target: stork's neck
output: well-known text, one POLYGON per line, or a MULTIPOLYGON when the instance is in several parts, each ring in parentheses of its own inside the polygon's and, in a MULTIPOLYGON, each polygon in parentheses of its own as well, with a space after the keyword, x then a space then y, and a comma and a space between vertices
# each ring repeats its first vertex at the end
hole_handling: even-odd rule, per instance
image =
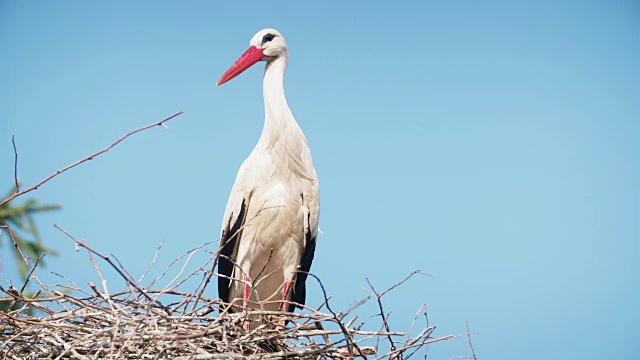
POLYGON ((265 70, 263 84, 263 93, 265 105, 265 121, 263 131, 259 143, 268 147, 273 147, 275 143, 282 139, 287 139, 302 133, 291 112, 286 100, 284 89, 284 75, 287 65, 287 60, 286 55, 277 58, 267 63, 265 70))

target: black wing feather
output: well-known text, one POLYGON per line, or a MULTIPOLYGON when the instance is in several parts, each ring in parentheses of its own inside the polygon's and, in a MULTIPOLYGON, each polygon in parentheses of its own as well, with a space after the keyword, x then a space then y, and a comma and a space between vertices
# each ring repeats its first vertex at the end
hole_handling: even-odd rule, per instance
MULTIPOLYGON (((314 257, 317 235, 312 237, 310 224, 308 215, 307 221, 309 230, 305 233, 306 242, 296 279, 294 290, 291 299, 292 302, 304 305, 306 300, 306 282, 314 257)), ((293 312, 296 306, 293 304, 289 304, 288 311, 293 312)), ((303 309, 302 305, 296 307, 303 309)))
POLYGON ((220 242, 220 248, 218 262, 218 273, 227 277, 218 277, 218 293, 221 300, 226 303, 229 303, 229 299, 230 277, 232 276, 234 265, 232 256, 236 248, 237 240, 241 238, 243 226, 246 219, 246 212, 247 204, 244 198, 236 221, 232 226, 231 219, 223 231, 220 242))

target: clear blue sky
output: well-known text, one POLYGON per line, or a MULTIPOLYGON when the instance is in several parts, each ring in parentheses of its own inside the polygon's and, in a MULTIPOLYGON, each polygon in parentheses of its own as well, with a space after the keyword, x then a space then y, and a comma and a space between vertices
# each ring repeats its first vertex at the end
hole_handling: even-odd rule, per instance
MULTIPOLYGON (((287 98, 310 143, 321 186, 321 230, 313 271, 322 278, 337 308, 347 308, 362 296, 366 275, 382 290, 418 268, 435 276, 414 279, 388 296, 386 304, 396 328, 404 329, 422 302, 428 305, 431 321, 440 325, 436 335, 465 332, 465 320, 479 333, 473 344, 480 359, 639 359, 640 288, 640 4, 629 1, 466 1, 320 2, 289 4, 279 1, 241 2, 50 2, 2 1, 0 10, 0 191, 9 191, 13 180, 13 154, 9 137, 15 135, 20 154, 20 177, 28 186, 60 168, 107 145, 124 133, 182 110, 186 113, 168 123, 169 130, 158 128, 139 134, 97 159, 58 177, 30 195, 46 203, 62 203, 65 209, 37 218, 46 243, 63 254, 49 260, 47 268, 74 278, 81 284, 97 279, 84 253, 74 253, 72 243, 51 225, 58 224, 105 253, 113 253, 135 274, 142 274, 162 238, 166 243, 159 261, 166 264, 178 254, 217 237, 227 197, 238 168, 253 147, 262 129, 263 113, 260 65, 217 89, 214 83, 247 47, 254 32, 270 26, 282 31, 290 46, 290 64, 286 79, 287 98)), ((470 353, 465 339, 431 346, 432 359, 445 359, 470 353)), ((1 285, 17 277, 3 243, 1 285)), ((319 304, 320 290, 311 284, 309 304, 319 304)), ((111 289, 122 286, 115 274, 109 274, 111 289)), ((52 284, 60 279, 42 274, 52 284)))

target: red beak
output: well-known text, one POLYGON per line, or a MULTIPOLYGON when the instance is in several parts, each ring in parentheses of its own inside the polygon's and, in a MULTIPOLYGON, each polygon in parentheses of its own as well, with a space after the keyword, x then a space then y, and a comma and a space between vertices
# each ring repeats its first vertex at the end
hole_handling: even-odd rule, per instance
POLYGON ((222 76, 218 82, 217 86, 221 85, 232 79, 253 65, 257 62, 265 58, 265 55, 263 54, 263 50, 258 48, 252 45, 222 76))

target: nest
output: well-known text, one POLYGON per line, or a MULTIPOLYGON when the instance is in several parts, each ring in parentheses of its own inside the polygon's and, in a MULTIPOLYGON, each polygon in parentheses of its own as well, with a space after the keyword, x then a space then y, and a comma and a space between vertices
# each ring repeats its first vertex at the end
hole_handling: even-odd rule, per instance
POLYGON ((84 288, 77 286, 72 279, 64 278, 68 284, 47 286, 40 281, 34 272, 38 262, 32 264, 27 257, 23 259, 31 271, 29 280, 40 288, 33 295, 25 295, 26 282, 20 290, 12 286, 7 289, 0 287, 5 294, 1 300, 10 301, 12 306, 7 313, 0 312, 0 359, 7 359, 234 359, 345 359, 349 358, 380 359, 407 358, 431 343, 465 335, 451 335, 433 338, 434 326, 429 326, 425 305, 420 307, 408 331, 400 332, 391 330, 381 299, 389 291, 419 272, 415 272, 388 290, 378 293, 370 282, 369 295, 346 311, 335 312, 320 280, 311 273, 309 279, 316 279, 324 295, 324 302, 315 308, 306 307, 301 313, 285 313, 256 310, 231 314, 216 300, 203 296, 213 277, 218 276, 213 271, 217 254, 211 254, 206 262, 187 275, 184 270, 196 252, 205 252, 209 244, 204 244, 173 261, 159 277, 142 287, 143 278, 136 281, 116 259, 117 264, 68 234, 79 247, 83 247, 101 280, 101 287, 91 282, 84 288), (95 258, 100 258, 119 273, 127 290, 110 294, 95 258), (165 277, 169 268, 184 261, 177 275, 160 288, 159 281, 165 277), (376 321, 374 325, 358 320, 363 307, 367 302, 376 309, 376 314, 367 314, 367 321, 376 321), (248 331, 242 325, 250 314, 252 319, 259 318, 261 322, 248 331), (197 285, 192 292, 181 292, 179 286, 196 279, 197 285))

